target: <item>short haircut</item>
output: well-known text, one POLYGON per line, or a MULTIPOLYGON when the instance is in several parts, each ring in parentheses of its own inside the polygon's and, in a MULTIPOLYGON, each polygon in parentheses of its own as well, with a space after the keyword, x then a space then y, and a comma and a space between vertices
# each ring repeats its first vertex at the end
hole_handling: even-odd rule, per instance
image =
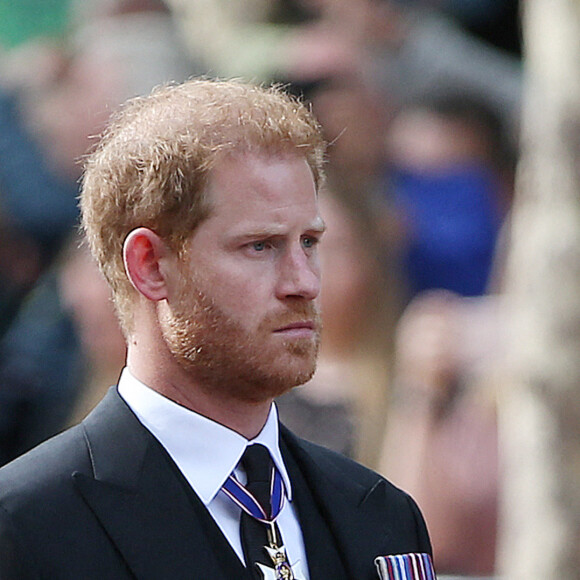
POLYGON ((156 232, 174 251, 181 253, 196 227, 210 214, 211 202, 207 197, 207 186, 211 169, 219 158, 237 153, 300 154, 308 161, 318 191, 324 177, 323 162, 325 147, 319 125, 305 105, 278 87, 261 87, 239 81, 192 79, 184 83, 167 85, 156 89, 148 96, 130 100, 114 115, 96 148, 86 159, 80 201, 83 227, 92 252, 112 289, 116 308, 126 337, 132 330, 132 306, 135 291, 125 273, 122 250, 127 235, 137 227, 144 226, 156 232))

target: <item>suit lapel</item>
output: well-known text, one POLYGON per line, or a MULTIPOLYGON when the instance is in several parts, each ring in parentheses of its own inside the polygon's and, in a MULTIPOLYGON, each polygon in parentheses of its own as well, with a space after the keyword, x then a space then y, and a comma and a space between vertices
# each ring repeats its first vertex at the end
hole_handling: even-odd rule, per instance
POLYGON ((311 578, 331 578, 335 580, 347 580, 346 570, 347 565, 328 524, 325 520, 301 471, 291 453, 285 453, 285 449, 282 444, 284 460, 292 482, 293 501, 299 520, 307 556, 307 563, 311 578))
MULTIPOLYGON (((336 542, 337 548, 344 564, 348 577, 354 580, 373 580, 377 577, 373 562, 377 555, 387 553, 391 538, 388 524, 385 519, 384 483, 378 476, 371 478, 366 475, 367 485, 355 482, 350 473, 342 471, 324 455, 317 453, 317 448, 297 438, 286 429, 281 427, 283 447, 295 460, 312 495, 336 542)), ((310 559, 319 560, 320 542, 310 542, 306 549, 310 559)), ((360 468, 353 463, 354 470, 360 468)))
POLYGON ((105 399, 83 423, 93 466, 93 475, 75 473, 73 477, 78 490, 124 558, 133 575, 141 580, 164 578, 206 578, 225 580, 231 578, 232 569, 244 571, 233 551, 221 533, 214 533, 214 543, 208 540, 208 525, 218 528, 194 493, 183 484, 172 461, 158 442, 139 422, 115 391, 111 390, 105 399), (220 556, 216 557, 216 541, 220 556))

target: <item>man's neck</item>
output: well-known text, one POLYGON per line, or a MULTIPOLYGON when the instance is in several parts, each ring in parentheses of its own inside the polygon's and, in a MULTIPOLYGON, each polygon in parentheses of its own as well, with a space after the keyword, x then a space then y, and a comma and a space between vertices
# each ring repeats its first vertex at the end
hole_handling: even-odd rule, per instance
POLYGON ((169 369, 161 365, 153 365, 148 361, 144 360, 129 349, 127 365, 132 374, 139 380, 149 387, 169 399, 186 408, 206 417, 231 429, 249 440, 254 438, 260 433, 266 422, 272 403, 272 399, 257 402, 240 400, 230 395, 206 388, 198 384, 182 369, 169 369))

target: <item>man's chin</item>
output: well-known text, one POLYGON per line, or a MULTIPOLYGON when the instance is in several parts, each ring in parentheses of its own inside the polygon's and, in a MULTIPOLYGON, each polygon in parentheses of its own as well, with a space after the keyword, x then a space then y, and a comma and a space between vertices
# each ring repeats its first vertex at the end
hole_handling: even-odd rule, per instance
POLYGON ((307 361, 304 360, 300 361, 302 364, 289 365, 287 368, 288 372, 286 383, 287 387, 285 392, 293 388, 307 383, 313 376, 316 370, 316 358, 312 357, 307 361))
POLYGON ((254 388, 248 391, 248 395, 256 402, 267 399, 276 398, 290 391, 295 387, 305 384, 312 378, 316 369, 316 365, 315 360, 307 362, 302 359, 298 365, 296 360, 281 364, 280 366, 274 365, 269 369, 269 373, 260 380, 255 383, 254 388), (280 372, 275 372, 277 367, 280 372))

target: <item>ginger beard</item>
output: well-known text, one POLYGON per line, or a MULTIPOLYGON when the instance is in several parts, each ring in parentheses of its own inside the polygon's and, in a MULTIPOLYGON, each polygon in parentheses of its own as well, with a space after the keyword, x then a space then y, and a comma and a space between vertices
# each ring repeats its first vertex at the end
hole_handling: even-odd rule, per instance
POLYGON ((278 311, 267 314, 255 329, 249 330, 218 306, 201 287, 198 281, 183 285, 173 308, 160 309, 160 324, 165 343, 178 364, 202 387, 212 393, 250 402, 259 402, 279 396, 292 388, 308 381, 314 374, 320 341, 321 322, 319 310, 314 302, 295 302, 278 311), (313 338, 293 338, 287 340, 275 335, 274 330, 292 323, 311 319, 316 324, 313 338))

